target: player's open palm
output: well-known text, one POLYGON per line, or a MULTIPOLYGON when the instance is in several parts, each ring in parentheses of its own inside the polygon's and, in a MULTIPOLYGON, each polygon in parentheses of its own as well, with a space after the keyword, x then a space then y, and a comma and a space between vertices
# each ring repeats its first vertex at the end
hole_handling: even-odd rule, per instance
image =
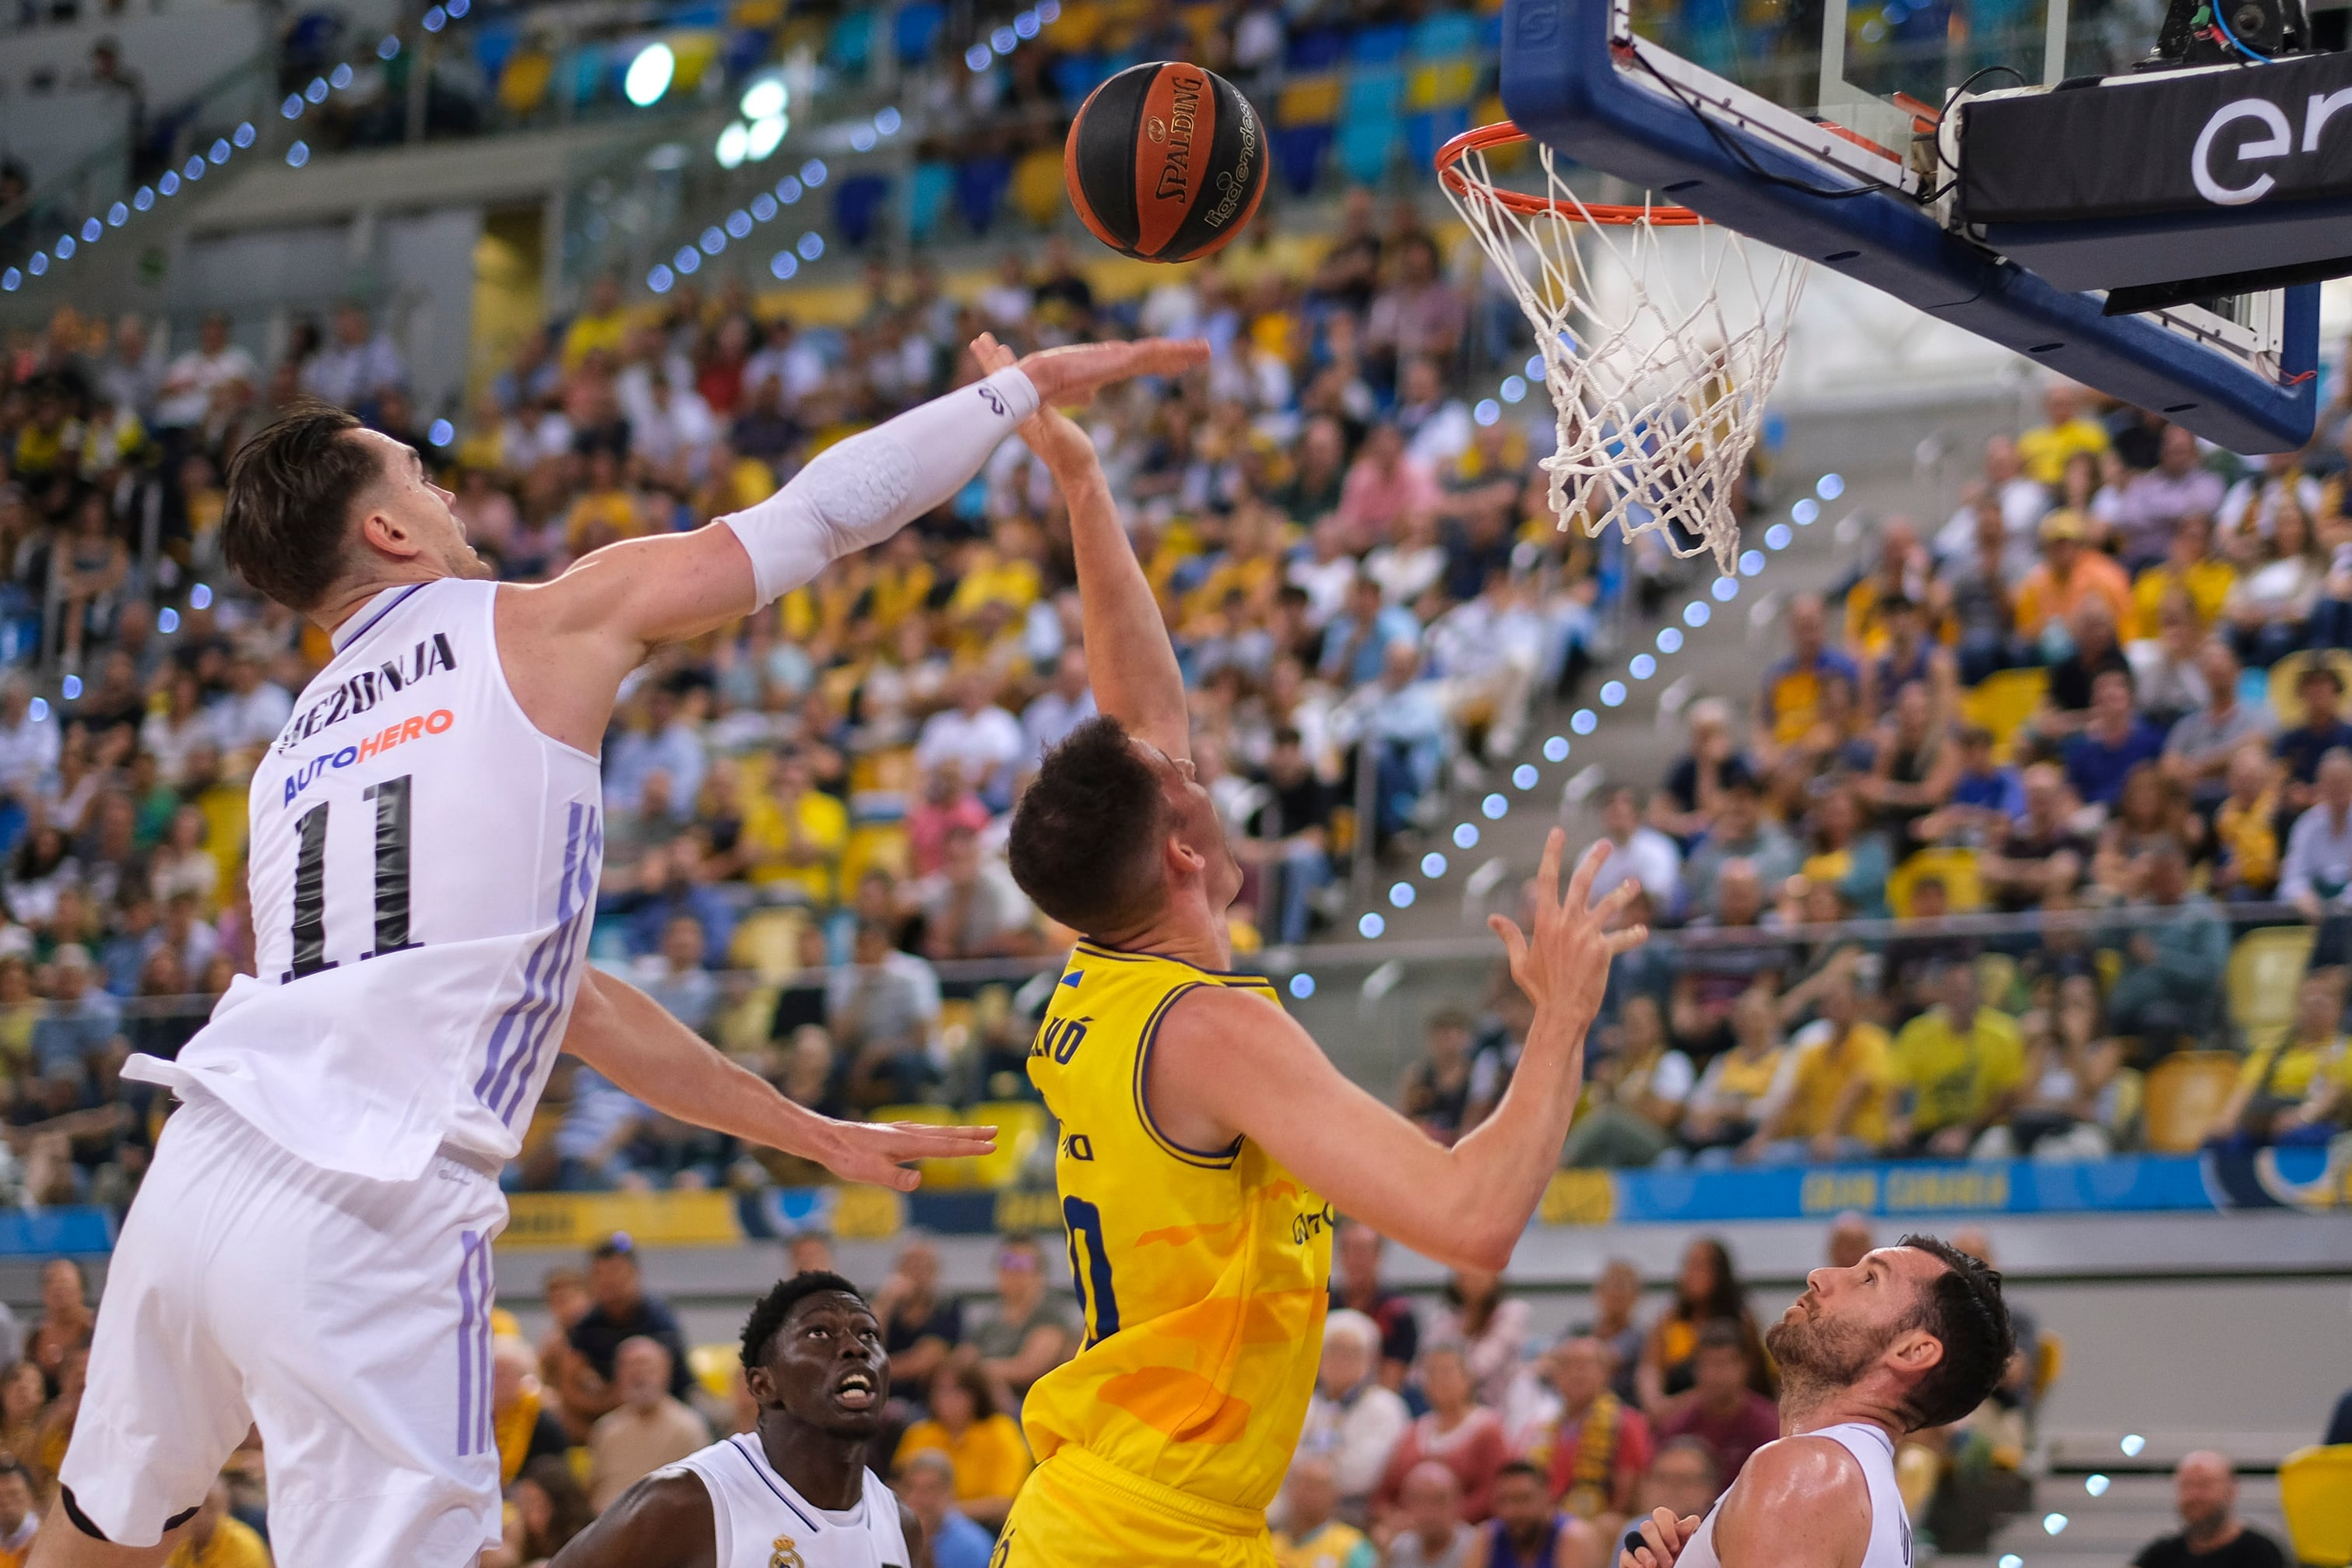
MULTIPOLYGON (((1016 428, 1024 442, 1057 478, 1078 475, 1098 463, 1088 435, 1065 414, 1052 399, 1041 398, 1040 411, 1016 428)), ((984 374, 1023 363, 992 334, 982 332, 971 344, 971 352, 984 374)))
POLYGON ((992 335, 983 333, 971 346, 984 374, 1015 363, 1036 389, 1042 406, 1054 407, 1084 403, 1098 387, 1143 375, 1180 375, 1206 364, 1210 355, 1209 345, 1202 340, 1149 339, 1073 344, 1044 350, 1015 359, 992 335))
POLYGON ((1503 915, 1490 916, 1488 924, 1504 940, 1513 977, 1537 1006, 1560 1008, 1580 1027, 1596 1016, 1605 990, 1611 960, 1646 941, 1646 926, 1612 927, 1639 887, 1632 879, 1621 883, 1595 904, 1591 898, 1591 885, 1610 849, 1606 841, 1594 844, 1575 867, 1563 899, 1559 880, 1566 835, 1555 826, 1548 836, 1536 879, 1530 932, 1503 915))

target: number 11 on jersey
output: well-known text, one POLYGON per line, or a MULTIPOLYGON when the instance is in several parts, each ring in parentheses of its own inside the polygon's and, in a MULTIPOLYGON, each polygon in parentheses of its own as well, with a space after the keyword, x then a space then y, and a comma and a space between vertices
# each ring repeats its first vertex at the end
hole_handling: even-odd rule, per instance
MULTIPOLYGON (((402 775, 368 786, 363 795, 376 803, 374 846, 374 946, 362 959, 383 955, 419 945, 409 940, 411 793, 412 775, 402 775)), ((299 849, 294 884, 291 966, 282 977, 288 983, 338 965, 324 956, 326 924, 326 841, 331 803, 321 802, 298 819, 299 849)))

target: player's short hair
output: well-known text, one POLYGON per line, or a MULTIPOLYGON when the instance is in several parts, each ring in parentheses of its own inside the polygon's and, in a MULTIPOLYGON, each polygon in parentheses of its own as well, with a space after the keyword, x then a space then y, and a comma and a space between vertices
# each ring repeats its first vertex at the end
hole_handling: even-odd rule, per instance
POLYGON ((1944 1426, 1963 1418, 1979 1406, 1996 1388, 2015 1349, 2014 1328, 2003 1298, 2001 1275, 1977 1258, 1936 1237, 1916 1234, 1904 1236, 1897 1245, 1927 1252, 1944 1265, 1944 1271, 1922 1288, 1920 1301, 1904 1328, 1925 1328, 1943 1347, 1942 1360, 1909 1391, 1902 1410, 1914 1430, 1944 1426))
POLYGON ((1115 717, 1101 714, 1079 723, 1059 744, 1048 749, 1013 814, 1008 842, 1008 864, 1017 886, 1049 917, 1085 934, 1116 931, 1136 923, 1160 894, 1157 858, 1167 813, 1161 779, 1131 746, 1127 731, 1115 717))
POLYGON ((355 415, 322 403, 305 400, 247 440, 228 464, 221 542, 226 560, 254 588, 291 609, 307 612, 323 600, 343 570, 352 503, 381 476, 381 462, 367 445, 351 437, 362 426, 355 415))
POLYGON ((780 1281, 755 1304, 743 1328, 740 1358, 747 1371, 765 1364, 773 1339, 799 1303, 810 1296, 825 1293, 844 1294, 863 1304, 865 1299, 852 1282, 835 1272, 814 1270, 802 1272, 780 1281))

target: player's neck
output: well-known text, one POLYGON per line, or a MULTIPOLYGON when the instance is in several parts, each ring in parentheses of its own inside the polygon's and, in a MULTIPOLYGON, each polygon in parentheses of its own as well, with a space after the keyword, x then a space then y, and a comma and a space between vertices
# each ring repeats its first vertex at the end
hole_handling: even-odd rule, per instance
POLYGON ((1859 1387, 1814 1389, 1797 1383, 1784 1382, 1779 1408, 1781 1434, 1784 1437, 1808 1434, 1842 1425, 1873 1426, 1885 1433, 1891 1441, 1898 1440, 1907 1428, 1905 1421, 1891 1404, 1859 1387))
POLYGON ((842 1437, 793 1420, 775 1411, 762 1411, 755 1433, 771 1467, 805 1500, 820 1509, 839 1512, 855 1508, 863 1497, 867 1440, 865 1436, 842 1437))
POLYGON ((1149 953, 1178 960, 1201 969, 1222 972, 1232 968, 1231 942, 1226 923, 1195 900, 1171 902, 1149 923, 1131 931, 1097 936, 1094 939, 1103 945, 1126 952, 1149 953))
POLYGON ((337 584, 329 596, 309 612, 309 618, 332 638, 352 617, 361 612, 375 597, 389 589, 423 584, 437 579, 443 574, 420 561, 410 561, 383 574, 337 584))

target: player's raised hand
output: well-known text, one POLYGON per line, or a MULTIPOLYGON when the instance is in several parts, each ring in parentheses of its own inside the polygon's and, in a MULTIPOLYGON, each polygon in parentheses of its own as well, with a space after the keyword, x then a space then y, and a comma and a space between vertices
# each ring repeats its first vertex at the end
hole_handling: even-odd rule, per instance
POLYGON ((994 1151, 996 1130, 993 1126, 940 1126, 913 1122, 877 1123, 835 1121, 816 1158, 831 1172, 845 1180, 911 1192, 920 1184, 919 1173, 902 1167, 902 1162, 921 1159, 972 1157, 994 1151))
POLYGON ((1626 1531, 1619 1559, 1619 1568, 1670 1568, 1702 1522, 1696 1516, 1677 1519, 1669 1509, 1660 1508, 1626 1531))
POLYGON ((1003 367, 1003 363, 1016 363, 1036 389, 1042 406, 1062 406, 1083 403, 1103 384, 1143 375, 1180 375, 1207 363, 1210 346, 1202 340, 1149 339, 1066 345, 1034 353, 1013 361, 995 361, 982 352, 982 342, 992 344, 1000 353, 1008 353, 987 333, 971 345, 984 374, 1003 367))
POLYGON ((1548 836, 1537 876, 1531 932, 1523 932, 1516 922, 1497 913, 1487 921, 1504 942, 1514 979, 1534 1004, 1565 1008, 1580 1027, 1598 1015, 1612 958, 1642 944, 1648 933, 1645 926, 1609 929, 1639 886, 1629 878, 1595 904, 1591 901, 1591 887, 1610 849, 1606 842, 1597 842, 1586 852, 1571 875, 1564 900, 1559 889, 1559 868, 1566 837, 1557 826, 1548 836))
MULTIPOLYGON (((1070 479, 1091 468, 1098 472, 1098 459, 1087 435, 1050 400, 1042 400, 1038 413, 1017 427, 1017 435, 1059 479, 1070 479)), ((984 331, 970 346, 984 375, 1019 363, 1013 351, 984 331)))

